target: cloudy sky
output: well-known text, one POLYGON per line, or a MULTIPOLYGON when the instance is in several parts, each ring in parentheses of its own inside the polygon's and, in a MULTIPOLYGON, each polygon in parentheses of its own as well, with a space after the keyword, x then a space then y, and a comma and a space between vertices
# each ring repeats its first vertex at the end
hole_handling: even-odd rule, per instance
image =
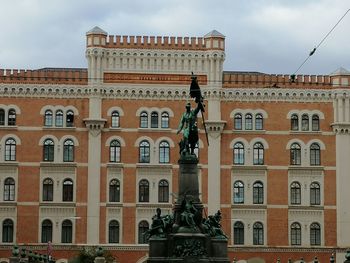
MULTIPOLYGON (((3 0, 0 6, 0 22, 1 26, 0 41, 0 68, 11 68, 34 69, 45 67, 86 67, 85 53, 85 33, 96 25, 113 35, 203 36, 214 28, 226 36, 226 59, 223 70, 248 71, 258 71, 268 73, 290 74, 294 73, 310 52, 318 44, 350 7, 350 0, 150 0, 7 0, 3 0)), ((350 70, 350 11, 341 22, 300 70, 300 74, 328 74, 340 67, 350 70)))

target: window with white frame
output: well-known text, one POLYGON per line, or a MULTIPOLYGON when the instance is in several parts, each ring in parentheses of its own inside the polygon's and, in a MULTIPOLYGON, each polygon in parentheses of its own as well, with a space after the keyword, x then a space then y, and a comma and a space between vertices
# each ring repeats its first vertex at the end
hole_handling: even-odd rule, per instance
POLYGON ((292 114, 291 119, 291 130, 294 131, 298 131, 299 129, 299 118, 297 114, 292 114))
POLYGON ((321 194, 320 191, 320 187, 319 183, 315 182, 312 182, 310 186, 310 205, 320 205, 321 201, 320 199, 321 194))
POLYGON ((73 127, 74 125, 74 112, 72 110, 68 110, 66 113, 66 127, 73 127))
POLYGON ((293 165, 301 165, 301 148, 299 144, 297 143, 293 143, 290 148, 290 164, 293 165))
POLYGON ((234 244, 237 245, 244 245, 244 226, 242 222, 239 221, 234 223, 234 244))
POLYGON ((46 139, 43 144, 43 161, 47 161, 51 162, 54 161, 54 141, 51 139, 46 139))
POLYGON ((72 202, 73 200, 73 190, 74 192, 73 185, 73 181, 70 179, 65 179, 63 182, 62 200, 64 202, 72 202))
POLYGON ((259 113, 255 115, 255 129, 258 130, 263 130, 263 115, 259 113))
POLYGON ((304 131, 308 131, 309 129, 309 118, 308 114, 304 114, 302 115, 301 130, 304 131))
POLYGON ((320 224, 313 222, 310 226, 310 245, 313 246, 317 246, 321 245, 321 229, 320 224))
POLYGON ((299 223, 295 222, 293 223, 292 223, 290 228, 291 240, 291 245, 301 245, 301 225, 299 223))
POLYGON ((170 146, 168 142, 166 141, 161 141, 159 144, 159 163, 169 163, 170 161, 170 146))
POLYGON ((55 114, 55 126, 58 127, 63 127, 63 111, 61 110, 57 110, 55 114))
POLYGON ((119 243, 119 237, 120 229, 119 222, 116 220, 112 220, 109 222, 108 231, 108 239, 109 243, 119 243))
POLYGON ((158 185, 158 202, 162 203, 166 203, 169 202, 169 185, 168 181, 163 179, 162 181, 161 179, 158 185))
POLYGON ((317 114, 313 114, 315 115, 312 115, 312 131, 318 131, 320 130, 320 126, 319 117, 317 114))
POLYGON ((66 139, 64 142, 63 147, 63 161, 66 162, 73 162, 74 160, 74 144, 73 140, 69 139, 66 139))
POLYGON ((5 161, 16 161, 16 143, 15 139, 11 138, 10 138, 5 141, 5 161))
POLYGON ((0 109, 0 126, 4 126, 5 124, 5 110, 4 109, 0 109))
POLYGON ((161 117, 161 128, 169 128, 169 113, 167 112, 162 112, 161 117))
POLYGON ((235 200, 233 200, 235 204, 243 204, 244 202, 244 185, 242 181, 236 181, 235 183, 234 181, 233 198, 235 200))
POLYGON ((260 222, 255 222, 253 226, 253 245, 263 245, 264 243, 264 231, 263 224, 260 222))
POLYGON ((47 178, 43 180, 43 193, 42 200, 45 201, 53 201, 54 181, 50 178, 47 178))
POLYGON ((72 221, 71 221, 67 219, 62 222, 61 233, 61 243, 72 243, 73 233, 73 226, 72 221))
POLYGON ((8 126, 15 126, 16 124, 16 111, 13 109, 9 109, 8 114, 8 126))
POLYGON ((112 140, 110 144, 110 162, 112 162, 119 163, 121 160, 121 145, 119 141, 117 140, 112 140))
POLYGON ((243 143, 239 142, 238 142, 234 144, 233 155, 234 164, 243 165, 244 163, 244 147, 243 143))
POLYGON ((52 110, 46 110, 44 116, 44 126, 48 127, 52 127, 53 125, 53 114, 52 110))
POLYGON ((142 221, 138 224, 138 243, 141 244, 146 244, 148 243, 147 236, 146 237, 145 232, 149 230, 149 225, 147 221, 144 220, 142 221))
POLYGON ((151 113, 151 128, 158 128, 158 113, 154 111, 151 113))
POLYGON ((140 118, 140 128, 148 128, 148 113, 144 111, 142 113, 141 111, 140 118))
POLYGON ((5 243, 12 243, 14 240, 14 224, 12 220, 10 219, 5 219, 2 224, 2 242, 5 243))
POLYGON ((139 147, 139 162, 142 163, 150 163, 150 145, 148 141, 146 140, 144 140, 140 142, 139 147))
POLYGON ((139 202, 149 202, 149 181, 145 179, 141 179, 139 183, 139 202))
POLYGON ((46 219, 42 222, 41 229, 41 243, 47 243, 52 241, 53 231, 53 225, 51 221, 52 220, 46 219))
POLYGON ((255 182, 254 181, 253 188, 253 204, 263 204, 264 202, 264 190, 263 183, 259 181, 255 182))
POLYGON ((15 201, 15 180, 13 178, 9 177, 4 180, 4 190, 3 195, 4 193, 3 200, 6 201, 15 201))
POLYGON ((120 115, 118 111, 113 111, 111 115, 111 127, 114 128, 119 128, 120 126, 120 115))
POLYGON ((321 165, 321 157, 320 148, 319 144, 315 143, 312 143, 310 147, 310 165, 315 166, 321 165))
POLYGON ((301 188, 300 183, 296 182, 292 182, 290 188, 290 196, 291 200, 290 201, 292 205, 300 205, 301 203, 301 188))
POLYGON ((234 129, 237 130, 242 130, 242 115, 240 113, 236 113, 234 116, 234 129))
POLYGON ((262 143, 258 142, 253 145, 253 164, 256 165, 263 165, 264 163, 264 147, 262 143))
POLYGON ((245 130, 252 130, 253 128, 253 121, 252 114, 248 113, 245 116, 245 130))
POLYGON ((120 190, 121 186, 120 185, 120 181, 117 179, 112 179, 109 184, 109 202, 120 202, 120 190))

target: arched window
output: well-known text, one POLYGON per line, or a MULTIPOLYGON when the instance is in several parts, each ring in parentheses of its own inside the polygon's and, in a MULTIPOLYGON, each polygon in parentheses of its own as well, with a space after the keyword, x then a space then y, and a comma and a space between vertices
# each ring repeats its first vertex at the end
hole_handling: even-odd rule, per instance
POLYGON ((159 145, 159 162, 162 163, 169 163, 170 161, 170 146, 168 142, 166 141, 161 141, 159 145))
POLYGON ((63 195, 62 200, 65 202, 72 202, 73 200, 73 181, 71 179, 67 179, 63 181, 63 195))
POLYGON ((293 143, 290 148, 290 164, 293 165, 301 165, 301 148, 299 144, 297 143, 293 143))
POLYGON ((4 201, 14 201, 15 199, 15 180, 13 178, 9 177, 10 178, 6 178, 4 182, 4 201))
POLYGON ((301 125, 302 131, 308 131, 309 129, 309 116, 307 114, 303 114, 302 117, 302 121, 301 125))
POLYGON ((320 187, 319 183, 315 182, 312 182, 310 186, 310 205, 320 205, 321 202, 320 197, 320 187))
POLYGON ((46 178, 43 182, 43 198, 42 196, 43 201, 53 201, 53 193, 54 189, 53 188, 54 184, 52 179, 48 178, 46 178))
POLYGON ((108 237, 109 243, 119 243, 119 235, 120 229, 118 221, 114 220, 113 220, 109 222, 108 233, 108 237))
POLYGON ((144 179, 142 179, 139 183, 139 202, 149 202, 149 184, 148 180, 144 179))
POLYGON ((240 204, 244 203, 244 186, 243 182, 239 181, 236 181, 234 184, 234 190, 233 188, 234 194, 233 192, 234 199, 235 200, 233 200, 235 204, 240 204))
POLYGON ((253 204, 263 204, 264 202, 264 190, 263 183, 259 181, 258 181, 253 184, 253 204))
POLYGON ((290 187, 291 203, 293 205, 297 205, 301 204, 301 187, 299 183, 297 182, 292 182, 290 187))
POLYGON ((66 162, 73 162, 74 160, 74 144, 73 140, 69 139, 68 139, 64 141, 63 150, 63 161, 66 162))
POLYGON ((16 141, 12 138, 10 138, 6 140, 5 145, 5 161, 15 161, 16 159, 16 141))
POLYGON ((244 226, 242 222, 238 221, 239 222, 235 222, 234 227, 234 244, 237 245, 244 245, 244 226))
POLYGON ((118 111, 113 111, 111 115, 111 126, 112 128, 116 128, 120 127, 120 116, 118 111))
POLYGON ((156 112, 152 112, 151 115, 151 128, 158 128, 158 113, 156 112))
POLYGON ((159 182, 158 189, 158 202, 163 203, 169 202, 169 184, 167 180, 162 180, 159 182))
POLYGON ((73 231, 73 226, 71 221, 69 220, 65 220, 62 222, 61 243, 72 243, 73 231))
POLYGON ((253 164, 256 165, 263 165, 264 163, 264 145, 263 147, 262 143, 258 142, 259 143, 255 143, 253 147, 253 164))
POLYGON ((73 127, 74 125, 74 112, 72 110, 68 110, 66 113, 66 127, 73 127))
POLYGON ((116 179, 112 179, 109 184, 109 202, 120 202, 120 181, 116 179))
POLYGON ((315 166, 321 165, 321 163, 320 158, 321 160, 320 151, 320 146, 316 143, 312 143, 310 147, 310 165, 315 166))
POLYGON ((138 243, 141 244, 147 244, 147 239, 146 235, 143 234, 149 229, 149 225, 147 221, 144 220, 140 222, 138 226, 138 243))
POLYGON ((252 130, 253 125, 252 122, 252 114, 249 113, 245 115, 245 130, 252 130))
POLYGON ((8 112, 8 125, 11 126, 15 126, 16 124, 16 111, 14 109, 10 109, 8 112))
POLYGON ((54 161, 54 143, 52 139, 47 139, 44 141, 43 148, 43 161, 50 161, 50 162, 54 161))
POLYGON ((121 160, 121 145, 119 141, 117 140, 112 140, 110 144, 110 162, 120 162, 121 160))
POLYGON ((298 131, 299 129, 299 119, 297 114, 293 114, 291 117, 291 130, 294 131, 298 131))
POLYGON ((12 220, 10 219, 6 219, 3 221, 2 228, 2 242, 5 243, 11 243, 13 242, 14 230, 14 224, 12 220))
POLYGON ((263 130, 263 118, 262 114, 259 113, 255 115, 255 129, 258 130, 263 130))
POLYGON ((141 111, 140 118, 140 128, 147 128, 148 126, 148 116, 147 112, 143 111, 142 113, 141 111))
POLYGON ((63 127, 63 111, 61 110, 57 110, 55 114, 55 126, 58 127, 63 127))
POLYGON ((52 241, 52 237, 53 229, 52 222, 49 220, 47 219, 42 222, 41 233, 41 243, 47 243, 52 241))
POLYGON ((234 164, 243 165, 245 160, 244 159, 244 147, 243 143, 239 142, 238 142, 234 144, 233 156, 234 164))
POLYGON ((312 117, 312 131, 318 131, 320 130, 320 126, 319 117, 317 114, 314 114, 312 117))
POLYGON ((312 223, 310 227, 310 245, 314 246, 318 246, 321 245, 321 229, 319 224, 317 223, 312 223))
POLYGON ((291 245, 301 245, 301 227, 299 223, 293 223, 291 226, 291 245))
POLYGON ((149 163, 150 161, 150 145, 148 141, 144 140, 140 142, 139 147, 139 162, 142 163, 149 163))
POLYGON ((161 115, 161 128, 169 128, 169 114, 167 112, 163 112, 161 115))
POLYGON ((1 126, 5 125, 5 113, 4 109, 0 109, 0 124, 1 126))
POLYGON ((237 130, 242 130, 242 115, 239 113, 238 113, 234 115, 234 129, 237 130))
POLYGON ((47 110, 45 111, 44 120, 44 126, 49 127, 51 127, 53 124, 53 114, 51 110, 47 110))
POLYGON ((253 245, 263 245, 264 243, 264 233, 263 224, 259 222, 255 222, 253 226, 253 245))

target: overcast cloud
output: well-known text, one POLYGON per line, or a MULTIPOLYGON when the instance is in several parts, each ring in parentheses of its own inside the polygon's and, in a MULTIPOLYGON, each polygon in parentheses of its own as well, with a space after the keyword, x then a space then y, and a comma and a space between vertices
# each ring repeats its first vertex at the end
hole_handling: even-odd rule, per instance
MULTIPOLYGON (((350 0, 189 0, 101 0, 97 1, 81 0, 10 0, 1 2, 0 9, 0 68, 12 68, 35 69, 45 67, 86 67, 85 52, 85 33, 96 25, 113 35, 203 36, 214 28, 226 36, 226 58, 223 70, 252 71, 271 73, 292 74, 312 50, 350 7, 350 0)), ((298 73, 305 74, 328 74, 342 66, 350 71, 350 11, 338 26, 298 73)))

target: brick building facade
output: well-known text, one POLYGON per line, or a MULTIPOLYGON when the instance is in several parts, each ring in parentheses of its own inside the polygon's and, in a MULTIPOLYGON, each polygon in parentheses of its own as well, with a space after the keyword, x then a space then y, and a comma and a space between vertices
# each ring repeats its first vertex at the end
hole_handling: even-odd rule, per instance
POLYGON ((293 83, 288 75, 272 75, 256 72, 223 71, 225 56, 225 37, 215 30, 200 38, 111 36, 96 26, 86 34, 87 69, 47 68, 36 70, 0 70, 0 227, 1 244, 0 257, 7 257, 12 244, 25 244, 34 249, 45 251, 47 242, 53 241, 53 255, 64 262, 83 246, 101 244, 115 255, 119 262, 143 262, 147 257, 147 248, 142 232, 149 227, 156 208, 161 206, 163 214, 171 213, 172 204, 176 196, 178 176, 178 143, 180 137, 176 132, 185 104, 189 99, 189 87, 191 70, 197 74, 207 104, 205 116, 209 142, 209 147, 200 121, 200 139, 197 152, 200 162, 199 180, 202 200, 209 215, 221 210, 223 214, 222 226, 229 237, 229 255, 231 260, 258 257, 271 261, 304 258, 309 261, 315 256, 326 262, 334 251, 342 259, 343 249, 350 245, 350 218, 349 191, 350 121, 349 72, 342 68, 327 76, 297 76, 293 83))

